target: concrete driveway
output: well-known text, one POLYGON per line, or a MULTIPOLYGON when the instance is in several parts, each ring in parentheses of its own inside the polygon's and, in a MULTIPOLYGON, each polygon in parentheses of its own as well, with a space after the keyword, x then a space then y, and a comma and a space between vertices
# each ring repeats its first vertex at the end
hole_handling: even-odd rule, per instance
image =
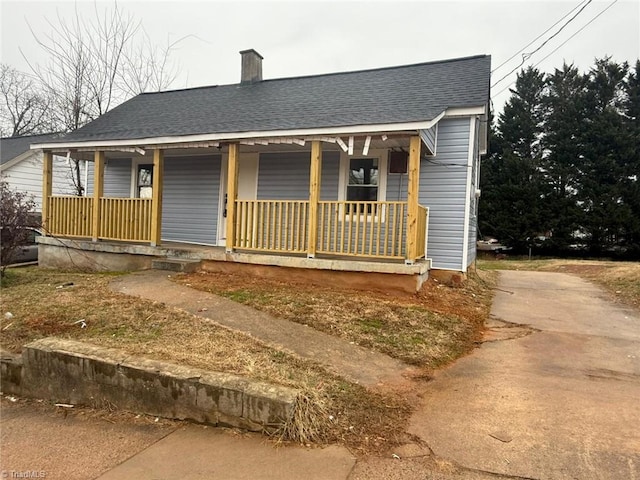
POLYGON ((429 444, 436 455, 473 470, 533 479, 640 479, 640 317, 637 313, 612 304, 598 288, 574 276, 557 273, 503 271, 500 276, 499 286, 492 309, 491 328, 482 347, 439 373, 425 393, 423 403, 412 419, 411 431, 429 444))

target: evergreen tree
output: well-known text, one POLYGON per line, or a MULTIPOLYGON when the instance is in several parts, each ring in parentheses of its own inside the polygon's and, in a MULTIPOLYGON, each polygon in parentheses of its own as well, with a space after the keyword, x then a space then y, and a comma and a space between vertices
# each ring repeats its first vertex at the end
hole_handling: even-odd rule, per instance
POLYGON ((480 229, 483 234, 496 237, 502 242, 514 248, 515 252, 524 252, 543 228, 544 210, 541 193, 540 174, 540 163, 542 156, 541 140, 543 120, 542 100, 544 89, 544 75, 536 69, 530 67, 518 74, 515 88, 512 92, 512 98, 508 101, 498 119, 496 132, 492 127, 489 156, 485 159, 481 172, 482 198, 480 204, 480 229))
POLYGON ((608 58, 596 60, 596 64, 586 76, 586 88, 581 161, 579 165, 580 175, 577 197, 584 214, 581 229, 586 235, 590 253, 598 256, 615 250, 624 239, 626 226, 631 222, 632 213, 624 198, 628 186, 626 182, 629 161, 632 156, 632 145, 626 131, 622 101, 628 65, 614 63, 608 58))
POLYGON ((530 67, 519 74, 512 95, 492 130, 489 156, 484 161, 481 183, 483 194, 480 206, 480 226, 483 234, 494 236, 521 252, 531 245, 531 239, 548 232, 551 238, 541 243, 549 253, 565 253, 576 244, 589 247, 583 251, 592 255, 613 255, 640 259, 640 59, 631 69, 627 63, 619 64, 609 58, 597 59, 588 73, 582 74, 572 65, 566 65, 547 76, 530 67))
POLYGON ((575 237, 583 222, 582 211, 578 203, 581 178, 581 166, 583 161, 584 127, 586 100, 586 78, 572 65, 564 64, 561 69, 556 69, 554 73, 547 77, 547 88, 543 103, 545 108, 544 127, 544 153, 541 165, 543 173, 544 192, 543 193, 548 210, 545 229, 551 232, 551 239, 546 244, 556 252, 565 250, 575 242, 575 237))
POLYGON ((633 69, 630 70, 624 85, 624 94, 622 103, 624 119, 624 126, 629 146, 628 155, 621 183, 623 187, 621 195, 622 202, 627 206, 630 212, 627 223, 624 227, 624 244, 629 258, 640 259, 640 60, 637 60, 633 69))

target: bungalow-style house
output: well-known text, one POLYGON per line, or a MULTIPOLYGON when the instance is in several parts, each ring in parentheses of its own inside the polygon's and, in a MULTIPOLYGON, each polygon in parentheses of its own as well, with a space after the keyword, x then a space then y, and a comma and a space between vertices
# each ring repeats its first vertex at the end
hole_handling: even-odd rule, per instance
POLYGON ((45 266, 71 261, 95 268, 150 268, 152 260, 161 257, 203 260, 203 269, 249 269, 252 273, 307 274, 329 281, 374 282, 414 290, 419 288, 431 269, 465 272, 476 256, 476 220, 480 155, 486 151, 490 71, 490 56, 478 56, 379 69, 300 77, 262 80, 262 57, 254 50, 242 51, 241 82, 237 84, 140 94, 64 138, 35 143, 32 148, 44 150, 44 220, 50 236, 40 240, 40 259, 45 266), (90 161, 87 197, 53 196, 50 168, 54 152, 90 161))
MULTIPOLYGON (((35 135, 8 137, 0 138, 0 178, 8 183, 10 188, 15 191, 24 192, 32 196, 36 205, 35 213, 41 214, 43 177, 43 153, 42 149, 30 150, 30 144, 48 142, 59 136, 58 134, 41 134, 35 135)), ((52 193, 56 195, 68 195, 74 193, 74 187, 71 178, 71 172, 67 159, 56 155, 52 161, 53 189, 52 193)))

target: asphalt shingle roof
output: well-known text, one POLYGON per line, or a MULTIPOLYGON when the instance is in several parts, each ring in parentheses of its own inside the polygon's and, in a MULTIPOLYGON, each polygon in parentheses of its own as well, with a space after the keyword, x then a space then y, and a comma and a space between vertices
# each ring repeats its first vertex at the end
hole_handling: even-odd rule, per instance
POLYGON ((490 56, 479 56, 387 68, 301 77, 266 80, 254 83, 204 87, 138 95, 83 127, 65 136, 62 142, 113 140, 218 133, 231 133, 399 123, 431 120, 448 108, 478 106, 485 105, 489 98, 490 56))
POLYGON ((0 138, 0 164, 4 164, 30 150, 30 145, 33 143, 42 143, 52 141, 60 136, 59 134, 42 134, 40 135, 33 135, 25 136, 0 138))

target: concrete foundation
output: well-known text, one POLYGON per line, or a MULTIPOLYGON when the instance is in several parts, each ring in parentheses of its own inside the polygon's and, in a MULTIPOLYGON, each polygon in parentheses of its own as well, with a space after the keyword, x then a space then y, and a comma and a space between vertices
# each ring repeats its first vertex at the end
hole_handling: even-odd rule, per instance
POLYGON ((431 262, 428 258, 410 265, 399 262, 345 258, 308 258, 304 256, 282 255, 271 255, 249 252, 227 252, 221 247, 211 247, 164 242, 162 246, 154 247, 147 245, 116 242, 93 242, 89 240, 40 237, 39 242, 39 256, 40 266, 95 271, 133 271, 153 268, 153 264, 171 266, 202 261, 203 269, 210 271, 242 273, 253 276, 279 278, 323 284, 332 284, 348 288, 385 291, 394 290, 413 293, 419 290, 430 274, 431 262))
POLYGON ((71 242, 67 244, 49 244, 40 242, 38 246, 38 265, 48 268, 56 268, 96 272, 103 271, 137 271, 151 268, 152 261, 157 257, 132 253, 89 250, 79 248, 71 242))
POLYGON ((428 271, 421 273, 408 273, 404 274, 314 269, 294 267, 225 262, 205 260, 201 265, 201 270, 210 272, 240 274, 254 277, 265 278, 332 286, 362 290, 388 291, 392 290, 411 293, 417 292, 428 277, 428 271))
POLYGON ((22 355, 3 353, 1 358, 2 392, 64 403, 97 406, 109 404, 121 409, 169 418, 193 420, 202 423, 237 427, 253 431, 274 431, 283 425, 292 415, 298 392, 293 389, 249 380, 241 377, 130 356, 118 350, 93 346, 76 341, 48 338, 35 341, 25 346, 22 355))

